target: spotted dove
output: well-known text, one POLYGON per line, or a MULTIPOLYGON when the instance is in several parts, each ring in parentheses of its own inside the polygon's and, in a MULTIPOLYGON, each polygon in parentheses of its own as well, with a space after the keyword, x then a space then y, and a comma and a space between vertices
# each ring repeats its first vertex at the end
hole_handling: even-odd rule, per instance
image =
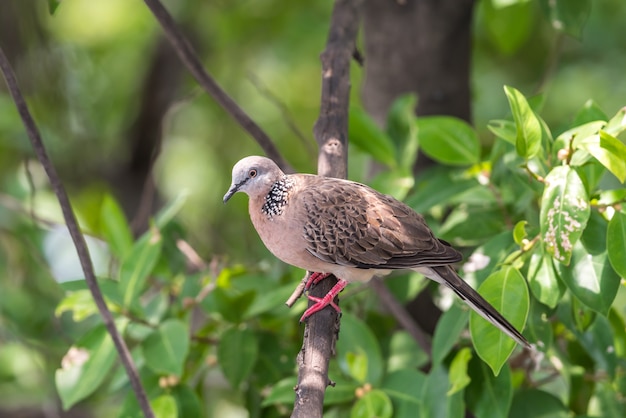
POLYGON ((337 284, 324 298, 307 297, 317 302, 304 312, 302 320, 329 305, 340 311, 332 299, 350 282, 366 282, 375 276, 382 276, 394 270, 410 269, 450 288, 475 311, 520 344, 529 346, 528 341, 499 312, 458 276, 451 265, 460 261, 462 256, 446 242, 436 238, 422 217, 405 204, 362 184, 346 180, 307 174, 285 175, 273 161, 265 157, 249 156, 236 163, 232 172, 232 183, 223 200, 227 202, 235 193, 241 191, 249 195, 249 213, 253 224, 264 244, 276 257, 289 264, 313 272, 305 288, 332 273, 339 279, 337 284))

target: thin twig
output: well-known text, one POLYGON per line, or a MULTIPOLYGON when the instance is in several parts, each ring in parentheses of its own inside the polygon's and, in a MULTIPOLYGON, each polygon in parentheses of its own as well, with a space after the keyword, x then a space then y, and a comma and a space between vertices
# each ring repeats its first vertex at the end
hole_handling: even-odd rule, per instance
POLYGON ((105 325, 113 341, 144 415, 149 418, 155 417, 129 351, 115 324, 113 317, 107 307, 103 296, 98 286, 93 266, 85 239, 80 230, 68 196, 53 164, 47 154, 37 126, 30 112, 20 89, 15 75, 1 47, 0 50, 0 66, 10 93, 14 101, 34 150, 49 179, 52 188, 59 202, 67 227, 75 246, 86 281, 105 325))
POLYGON ((293 172, 292 168, 283 158, 269 137, 215 81, 204 68, 196 52, 176 24, 172 17, 159 0, 143 0, 160 24, 166 36, 171 43, 178 56, 196 80, 213 99, 225 110, 257 141, 268 157, 275 161, 285 172, 293 172))

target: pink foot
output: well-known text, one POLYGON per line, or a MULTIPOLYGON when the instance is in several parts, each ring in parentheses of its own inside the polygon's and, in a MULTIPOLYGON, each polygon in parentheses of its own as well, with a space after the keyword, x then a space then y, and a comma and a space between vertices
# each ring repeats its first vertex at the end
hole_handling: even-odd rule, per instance
MULTIPOLYGON (((311 300, 315 302, 315 303, 307 309, 301 317, 300 322, 302 322, 313 314, 322 310, 327 306, 331 306, 339 313, 341 313, 341 310, 338 305, 334 302, 334 298, 344 289, 347 284, 348 283, 344 280, 339 279, 337 283, 324 297, 320 298, 308 295, 306 296, 311 300)), ((326 275, 317 281, 321 280, 328 275, 326 275)), ((318 272, 313 274, 319 274, 318 272)))
POLYGON ((330 276, 330 273, 311 272, 311 273, 305 285, 305 290, 309 290, 312 286, 313 285, 318 283, 327 277, 330 276))

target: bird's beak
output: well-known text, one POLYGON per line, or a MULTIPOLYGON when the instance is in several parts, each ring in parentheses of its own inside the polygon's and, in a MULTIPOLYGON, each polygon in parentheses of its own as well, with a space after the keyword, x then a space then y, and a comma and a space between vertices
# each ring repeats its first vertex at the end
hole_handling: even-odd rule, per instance
POLYGON ((223 202, 226 203, 239 189, 240 184, 233 184, 226 193, 223 198, 223 202))

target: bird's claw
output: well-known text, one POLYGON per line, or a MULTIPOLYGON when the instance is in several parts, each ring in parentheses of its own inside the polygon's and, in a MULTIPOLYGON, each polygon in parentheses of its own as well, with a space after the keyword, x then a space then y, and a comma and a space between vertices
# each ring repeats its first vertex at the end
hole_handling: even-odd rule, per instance
POLYGON ((335 295, 328 294, 321 298, 315 297, 307 294, 308 299, 316 302, 305 311, 300 319, 300 322, 303 322, 313 314, 319 312, 327 306, 332 306, 336 310, 338 314, 341 314, 341 310, 337 304, 333 300, 335 295))

